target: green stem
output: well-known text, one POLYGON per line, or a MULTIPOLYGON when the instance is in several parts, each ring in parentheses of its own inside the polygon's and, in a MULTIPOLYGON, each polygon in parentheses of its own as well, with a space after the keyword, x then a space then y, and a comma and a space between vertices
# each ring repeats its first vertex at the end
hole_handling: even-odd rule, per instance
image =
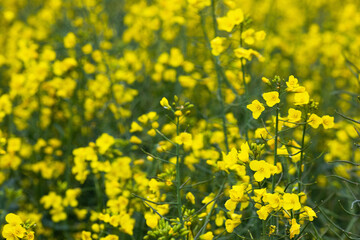
MULTIPOLYGON (((177 206, 179 217, 182 226, 183 224, 182 209, 181 192, 181 175, 180 170, 181 172, 180 161, 180 157, 179 153, 180 149, 180 145, 178 144, 176 144, 176 181, 177 199, 177 206)), ((179 136, 180 129, 179 124, 179 117, 176 117, 176 122, 177 136, 179 136)))
POLYGON ((304 154, 305 137, 307 125, 308 116, 307 118, 307 111, 305 111, 305 124, 303 125, 303 129, 301 145, 300 159, 298 169, 298 190, 300 194, 302 191, 302 169, 304 154))
MULTIPOLYGON (((278 138, 279 116, 279 107, 277 103, 276 106, 276 117, 275 134, 275 138, 274 155, 274 164, 276 167, 277 161, 277 148, 278 138)), ((274 193, 275 185, 275 175, 273 175, 272 178, 272 193, 274 193)))
POLYGON ((262 239, 266 240, 264 239, 266 239, 266 222, 264 219, 262 222, 262 239))
MULTIPOLYGON (((244 88, 244 93, 245 101, 249 100, 248 99, 248 95, 247 97, 248 91, 245 76, 245 65, 243 61, 245 59, 241 58, 240 60, 241 64, 242 75, 244 88)), ((246 101, 244 105, 245 107, 245 122, 245 130, 244 128, 245 134, 245 138, 248 143, 249 138, 248 137, 248 112, 246 108, 247 103, 246 101)), ((243 23, 241 23, 240 28, 240 47, 243 47, 243 41, 242 37, 243 27, 243 23)))
POLYGON ((99 181, 100 181, 96 176, 94 173, 93 178, 95 187, 95 191, 97 196, 97 203, 98 211, 100 211, 101 212, 103 208, 103 196, 101 187, 99 181))
MULTIPOLYGON (((225 112, 225 107, 224 103, 221 89, 222 87, 222 82, 221 67, 219 63, 219 57, 215 55, 215 62, 214 60, 216 73, 217 74, 218 86, 217 92, 220 104, 221 112, 222 123, 225 141, 225 143, 226 151, 229 152, 228 136, 227 131, 226 121, 225 112)), ((216 36, 218 35, 218 31, 216 19, 215 10, 215 0, 211 0, 212 17, 215 35, 216 36)))
MULTIPOLYGON (((275 135, 274 153, 274 164, 276 167, 277 163, 277 155, 278 135, 279 129, 278 131, 279 125, 279 104, 278 102, 275 106, 276 108, 276 112, 275 135)), ((272 177, 272 188, 271 192, 274 193, 275 187, 275 173, 272 177)), ((278 92, 280 92, 280 87, 279 85, 278 92)), ((273 239, 273 236, 270 236, 270 239, 273 239)), ((270 223, 273 224, 273 221, 270 223)), ((280 93, 279 94, 280 96, 280 93)))
POLYGON ((209 223, 210 219, 210 218, 215 207, 217 201, 220 196, 220 194, 222 194, 224 187, 226 183, 227 178, 225 176, 224 179, 220 188, 217 194, 214 199, 215 199, 213 203, 212 204, 211 202, 212 206, 209 212, 206 217, 203 225, 195 237, 194 240, 197 240, 200 236, 201 235, 205 233, 207 224, 209 223))
POLYGON ((213 24, 215 35, 216 37, 218 34, 218 30, 216 18, 215 9, 215 0, 211 0, 211 4, 212 16, 213 24))

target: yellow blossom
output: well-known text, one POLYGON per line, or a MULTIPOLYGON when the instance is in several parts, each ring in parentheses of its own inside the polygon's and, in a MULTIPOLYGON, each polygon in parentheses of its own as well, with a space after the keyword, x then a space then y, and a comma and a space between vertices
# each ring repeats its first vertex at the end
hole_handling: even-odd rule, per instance
POLYGON ((313 128, 315 128, 315 129, 319 127, 319 125, 323 123, 323 122, 322 118, 315 114, 311 114, 308 120, 308 124, 313 128))
POLYGON ((20 225, 16 225, 6 224, 3 228, 2 235, 5 239, 10 240, 16 240, 20 238, 23 238, 25 234, 26 230, 20 225))
POLYGON ((130 143, 138 144, 141 144, 142 142, 142 140, 136 136, 131 136, 130 141, 129 139, 130 143))
POLYGON ((266 103, 269 107, 273 107, 276 104, 280 102, 279 95, 280 94, 276 91, 271 91, 273 92, 268 92, 263 94, 263 97, 266 102, 266 103))
POLYGON ((255 119, 258 119, 261 114, 265 109, 265 108, 258 100, 254 100, 251 104, 247 105, 247 109, 251 110, 253 115, 254 120, 255 119))
POLYGON ((193 204, 195 204, 195 196, 190 192, 189 191, 186 195, 186 199, 193 204))
POLYGON ((298 81, 297 77, 296 79, 293 75, 291 75, 286 83, 287 86, 286 91, 295 91, 299 86, 298 81))
POLYGON ((296 219, 292 219, 291 222, 290 235, 290 239, 294 238, 295 235, 300 234, 300 226, 296 221, 296 219))
POLYGON ((257 213, 259 217, 259 219, 264 220, 266 220, 267 219, 269 215, 272 210, 272 208, 268 205, 264 205, 266 206, 262 206, 257 212, 257 213))
POLYGON ((153 213, 147 212, 144 217, 145 217, 146 222, 147 226, 149 226, 151 228, 155 228, 157 225, 159 220, 159 216, 157 214, 153 213))
POLYGON ((309 221, 313 221, 315 216, 316 218, 317 216, 313 209, 307 206, 303 206, 305 207, 303 208, 305 212, 304 215, 306 215, 309 219, 309 221))
POLYGON ((180 135, 175 137, 175 142, 178 144, 182 144, 187 145, 187 146, 192 144, 192 135, 189 133, 183 132, 179 134, 180 135))
POLYGON ((91 232, 86 231, 82 231, 81 238, 81 240, 92 240, 91 236, 91 232))
POLYGON ((163 97, 160 102, 161 106, 165 108, 166 109, 171 109, 171 106, 170 106, 168 101, 167 98, 163 97))
POLYGON ((262 82, 263 82, 267 84, 270 84, 270 80, 268 78, 264 77, 261 78, 262 82))
POLYGON ((304 105, 309 103, 309 97, 310 99, 308 92, 306 91, 298 93, 296 93, 294 95, 294 104, 297 105, 304 105))
POLYGON ((302 112, 298 110, 291 108, 288 111, 288 119, 289 123, 285 123, 288 125, 286 126, 293 127, 297 125, 295 124, 293 124, 300 121, 301 119, 302 112))
POLYGON ((206 233, 201 235, 200 238, 202 240, 211 240, 215 237, 214 236, 212 232, 206 232, 206 233))
POLYGON ((74 33, 71 32, 67 34, 64 39, 64 44, 65 48, 73 48, 76 44, 76 37, 74 33))
POLYGON ((143 129, 137 122, 133 121, 131 124, 130 133, 142 131, 143 129))
POLYGON ((232 233, 235 227, 236 228, 239 224, 240 226, 241 220, 242 215, 237 214, 233 213, 230 214, 231 218, 232 219, 227 219, 225 223, 225 227, 227 232, 230 233, 232 233))
POLYGON ((93 50, 92 45, 88 43, 89 44, 84 45, 82 48, 82 52, 85 54, 90 54, 92 51, 93 50))
POLYGON ((233 186, 231 190, 229 191, 230 195, 230 199, 226 201, 225 206, 226 209, 230 211, 234 211, 237 205, 242 199, 244 195, 245 192, 243 191, 245 190, 243 185, 239 185, 241 186, 233 186))
POLYGON ((13 213, 10 213, 6 215, 5 219, 7 223, 13 226, 19 225, 23 223, 23 222, 19 216, 13 213))
POLYGON ((333 128, 334 126, 334 117, 328 116, 330 115, 326 115, 322 117, 322 122, 324 129, 326 129, 333 128))
POLYGON ((301 208, 301 204, 300 204, 298 195, 293 193, 285 193, 283 196, 283 208, 286 210, 291 210, 289 209, 298 210, 301 208))
POLYGON ((234 24, 237 25, 243 22, 244 18, 244 16, 243 12, 239 7, 238 9, 230 10, 228 11, 227 16, 227 17, 231 19, 234 24))
POLYGON ((259 182, 264 180, 264 178, 269 178, 271 177, 271 173, 270 164, 269 164, 263 160, 259 161, 257 160, 252 160, 249 165, 251 170, 256 171, 256 172, 254 175, 255 180, 259 182))
POLYGON ((210 43, 211 44, 212 54, 215 56, 217 56, 221 54, 225 49, 224 43, 226 39, 227 38, 221 37, 217 37, 213 39, 212 39, 210 43))
POLYGON ((247 142, 246 142, 241 145, 241 150, 238 154, 238 156, 239 160, 245 163, 249 162, 249 155, 250 151, 251 151, 247 142))
POLYGON ((115 138, 106 133, 103 133, 96 141, 96 145, 99 149, 99 153, 102 154, 104 154, 115 142, 115 138))
POLYGON ((218 28, 220 30, 226 31, 227 32, 231 32, 235 25, 234 20, 229 17, 226 16, 224 17, 217 18, 218 28))
POLYGON ((267 193, 264 197, 264 202, 270 203, 268 204, 274 209, 279 209, 281 207, 282 203, 282 201, 280 195, 278 193, 270 194, 272 193, 267 193))

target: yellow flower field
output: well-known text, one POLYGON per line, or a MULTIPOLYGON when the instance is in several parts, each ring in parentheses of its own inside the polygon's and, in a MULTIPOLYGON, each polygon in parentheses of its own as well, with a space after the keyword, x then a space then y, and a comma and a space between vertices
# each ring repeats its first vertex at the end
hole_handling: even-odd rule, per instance
POLYGON ((0 7, 0 239, 12 240, 27 239, 95 240, 150 239, 168 240, 285 239, 318 239, 331 240, 360 239, 360 118, 360 2, 353 0, 288 1, 284 0, 257 1, 253 0, 45 0, 2 0, 0 7))

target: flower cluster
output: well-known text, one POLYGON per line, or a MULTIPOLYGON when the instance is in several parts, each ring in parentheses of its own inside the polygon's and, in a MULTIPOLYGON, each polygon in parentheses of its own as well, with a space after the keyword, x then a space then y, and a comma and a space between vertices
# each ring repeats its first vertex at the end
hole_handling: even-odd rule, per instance
POLYGON ((17 215, 12 213, 10 213, 6 215, 5 219, 7 223, 7 224, 4 225, 2 232, 2 236, 7 240, 15 240, 19 239, 30 240, 36 239, 34 237, 34 231, 31 229, 33 228, 35 224, 28 221, 24 223, 21 218, 17 215))

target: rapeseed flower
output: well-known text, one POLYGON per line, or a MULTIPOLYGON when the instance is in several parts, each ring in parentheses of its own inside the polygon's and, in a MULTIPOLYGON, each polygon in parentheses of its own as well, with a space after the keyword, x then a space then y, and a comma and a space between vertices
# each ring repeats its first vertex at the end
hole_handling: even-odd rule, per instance
POLYGON ((252 112, 253 117, 254 119, 258 119, 261 114, 265 109, 265 108, 258 100, 254 100, 251 104, 247 105, 247 109, 251 110, 252 112))
POLYGON ((291 210, 289 209, 295 210, 299 210, 301 207, 301 205, 299 201, 299 196, 297 194, 291 193, 285 193, 283 196, 283 205, 282 207, 286 210, 291 210))
POLYGON ((295 235, 300 234, 300 226, 297 222, 296 219, 291 219, 290 237, 290 239, 294 238, 295 235))
POLYGON ((257 161, 259 160, 252 160, 249 165, 251 170, 255 171, 256 172, 254 175, 255 180, 259 182, 264 180, 266 178, 270 178, 271 176, 272 170, 271 170, 273 166, 263 160, 257 161))
POLYGON ((217 37, 215 38, 210 42, 212 50, 212 54, 215 56, 219 56, 226 48, 224 44, 226 40, 226 38, 222 37, 217 37))
POLYGON ((268 92, 263 94, 263 97, 266 102, 266 103, 269 107, 273 107, 276 104, 280 102, 279 95, 280 94, 276 91, 271 91, 273 92, 268 92))
POLYGON ((330 115, 326 115, 322 117, 322 124, 324 128, 325 129, 329 129, 334 127, 334 117, 328 116, 330 115))
POLYGON ((295 93, 294 96, 294 104, 297 105, 304 105, 309 103, 309 99, 310 99, 308 92, 304 91, 305 92, 295 93))
POLYGON ((308 123, 311 127, 316 129, 317 127, 318 129, 319 125, 323 123, 323 119, 317 115, 313 113, 313 115, 312 113, 308 119, 308 123))

